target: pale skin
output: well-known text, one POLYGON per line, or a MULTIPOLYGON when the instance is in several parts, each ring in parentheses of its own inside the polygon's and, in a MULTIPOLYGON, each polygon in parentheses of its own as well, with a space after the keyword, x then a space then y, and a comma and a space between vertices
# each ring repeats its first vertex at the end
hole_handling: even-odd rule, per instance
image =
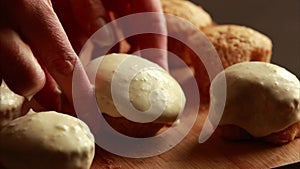
MULTIPOLYGON (((67 102, 72 104, 72 77, 75 64, 80 64, 77 54, 87 39, 98 29, 112 18, 107 15, 108 11, 113 12, 116 17, 120 17, 129 14, 141 12, 162 12, 161 6, 159 0, 103 0, 103 2, 98 0, 14 0, 4 0, 0 2, 0 80, 4 79, 8 86, 16 93, 24 96, 28 98, 32 97, 46 108, 57 110, 61 109, 61 105, 67 102), (62 90, 63 98, 57 89, 62 90)), ((159 35, 153 35, 149 36, 142 36, 130 39, 129 42, 132 46, 132 50, 150 48, 166 49, 166 37, 159 35)), ((163 53, 148 59, 157 63, 167 69, 167 55, 163 53)), ((156 23, 158 28, 162 33, 166 33, 164 18, 154 18, 153 23, 156 23)), ((84 80, 87 79, 83 68, 79 68, 84 80)), ((86 80, 86 87, 88 91, 90 86, 88 81, 86 80)))

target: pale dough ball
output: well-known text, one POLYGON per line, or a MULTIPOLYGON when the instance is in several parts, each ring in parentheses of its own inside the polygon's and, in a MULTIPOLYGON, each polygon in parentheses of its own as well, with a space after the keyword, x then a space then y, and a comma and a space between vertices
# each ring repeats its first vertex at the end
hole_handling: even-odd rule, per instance
POLYGON ((0 161, 7 169, 89 169, 93 160, 95 149, 94 138, 89 129, 82 121, 74 117, 67 115, 51 111, 47 112, 39 112, 41 113, 30 112, 26 115, 18 118, 8 123, 0 132, 0 161))
MULTIPOLYGON (((237 63, 244 62, 253 61, 257 61, 270 62, 272 50, 272 41, 265 35, 251 28, 243 26, 237 25, 213 25, 215 26, 205 27, 203 30, 208 39, 214 46, 221 62, 224 68, 226 68, 237 63)), ((194 55, 190 53, 191 58, 193 62, 193 66, 195 69, 195 75, 199 88, 202 101, 200 101, 206 105, 209 101, 209 92, 210 80, 207 71, 207 69, 199 58, 199 57, 194 55)), ((213 69, 213 67, 209 67, 208 69, 213 69)))
POLYGON ((144 112, 151 108, 151 106, 161 106, 165 110, 162 112, 150 112, 150 114, 161 113, 161 115, 156 122, 161 123, 165 123, 175 121, 177 117, 183 110, 185 103, 185 96, 178 82, 167 72, 156 64, 135 55, 123 54, 111 54, 98 58, 100 63, 96 69, 97 73, 95 81, 95 90, 98 103, 102 112, 114 117, 120 117, 122 116, 114 104, 118 104, 126 110, 130 106, 129 103, 136 109, 142 112, 144 112), (115 92, 115 96, 126 102, 117 103, 111 91, 115 92), (115 86, 115 91, 112 90, 113 83, 115 86), (151 105, 151 97, 154 98, 152 104, 155 105, 151 105))
MULTIPOLYGON (((220 122, 220 126, 233 125, 239 127, 247 132, 252 136, 257 138, 267 136, 284 130, 295 124, 300 122, 300 84, 297 77, 282 67, 273 64, 262 62, 245 62, 236 64, 225 69, 226 85, 227 90, 226 97, 226 103, 224 109, 223 115, 220 122)), ((218 75, 213 81, 211 87, 211 99, 213 101, 211 106, 220 106, 224 100, 220 100, 219 90, 224 80, 223 76, 218 75)), ((300 133, 293 133, 294 137, 300 133)), ((299 126, 298 124, 296 126, 299 132, 299 126)), ((290 133, 287 130, 286 133, 290 133)))
POLYGON ((9 89, 3 81, 1 85, 0 86, 0 128, 4 126, 12 120, 20 116, 21 115, 21 111, 24 100, 24 97, 21 96, 16 94, 9 89))
POLYGON ((100 57, 94 60, 88 65, 87 70, 90 79, 95 86, 95 92, 99 108, 106 118, 113 127, 124 134, 137 137, 141 137, 154 135, 160 128, 167 124, 171 124, 179 118, 185 106, 185 96, 183 91, 177 81, 167 72, 156 64, 138 56, 126 54, 111 54, 100 57))

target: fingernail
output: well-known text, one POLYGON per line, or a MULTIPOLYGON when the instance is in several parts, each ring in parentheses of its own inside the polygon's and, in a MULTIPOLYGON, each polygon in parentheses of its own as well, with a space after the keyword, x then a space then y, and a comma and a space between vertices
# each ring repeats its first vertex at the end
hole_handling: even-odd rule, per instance
POLYGON ((112 24, 106 24, 105 20, 101 17, 97 19, 96 19, 94 23, 93 22, 94 28, 97 27, 97 33, 96 31, 92 38, 93 39, 91 39, 93 43, 101 47, 104 46, 111 46, 113 43, 115 38, 114 35, 111 25, 112 24))
POLYGON ((100 28, 104 26, 106 23, 105 19, 101 17, 100 17, 96 19, 95 20, 91 25, 91 29, 94 28, 95 30, 93 31, 96 31, 100 28))
POLYGON ((58 102, 56 103, 58 103, 56 108, 57 108, 58 111, 61 111, 62 109, 62 98, 63 96, 62 91, 60 87, 60 86, 57 85, 54 89, 53 91, 55 91, 53 92, 59 95, 58 100, 58 102))
POLYGON ((31 101, 34 96, 36 93, 32 94, 30 94, 25 96, 25 98, 28 100, 26 101, 31 101))
POLYGON ((60 87, 58 86, 56 86, 53 91, 58 94, 61 95, 62 93, 62 91, 60 87))
POLYGON ((27 92, 23 93, 24 98, 28 101, 31 101, 34 96, 40 91, 38 90, 28 90, 30 91, 25 91, 27 92))

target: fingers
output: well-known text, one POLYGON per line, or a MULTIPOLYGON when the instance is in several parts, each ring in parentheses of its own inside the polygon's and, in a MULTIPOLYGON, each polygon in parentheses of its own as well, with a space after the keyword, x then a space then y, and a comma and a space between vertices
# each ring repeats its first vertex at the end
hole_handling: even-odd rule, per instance
POLYGON ((70 0, 70 4, 72 9, 75 20, 77 21, 81 28, 87 32, 89 37, 91 35, 106 23, 106 12, 100 0, 70 0))
MULTIPOLYGON (((141 56, 146 58, 158 64, 167 70, 168 70, 167 53, 164 51, 167 51, 167 32, 165 19, 163 15, 157 14, 147 15, 147 18, 141 18, 138 22, 137 20, 133 21, 124 26, 127 28, 121 28, 124 30, 137 30, 137 32, 142 32, 145 30, 149 30, 149 26, 153 30, 155 30, 155 34, 144 34, 136 35, 127 39, 131 47, 131 52, 135 52, 139 50, 147 49, 152 48, 157 49, 161 49, 154 52, 139 52, 141 56), (148 26, 146 28, 142 26, 148 26)), ((163 13, 161 5, 160 0, 129 0, 125 1, 121 0, 103 0, 104 5, 114 12, 117 17, 121 17, 125 15, 144 12, 154 12, 163 13)))
MULTIPOLYGON (((80 28, 84 31, 87 38, 90 38, 92 34, 94 34, 100 27, 102 31, 97 33, 97 37, 93 36, 93 42, 96 47, 100 47, 100 48, 109 46, 113 47, 112 46, 117 37, 116 33, 113 29, 114 26, 110 26, 102 27, 111 19, 108 15, 108 13, 103 6, 102 1, 100 0, 70 0, 70 5, 72 9, 73 16, 75 20, 79 24, 80 28)), ((115 48, 115 50, 120 50, 117 48, 115 48)))
POLYGON ((131 10, 133 13, 144 12, 163 12, 162 9, 160 0, 128 0, 128 1, 131 5, 131 10))
POLYGON ((46 83, 44 87, 34 96, 34 99, 43 107, 48 110, 53 110, 60 111, 61 105, 61 99, 62 92, 59 87, 58 85, 52 77, 48 72, 47 69, 44 69, 44 70, 46 77, 46 83))
MULTIPOLYGON (((129 11, 121 11, 114 9, 115 12, 120 16, 136 13, 147 12, 156 12, 158 13, 153 13, 145 16, 145 18, 140 18, 140 21, 133 21, 130 25, 126 25, 126 27, 130 27, 132 31, 133 30, 137 30, 138 32, 142 32, 145 30, 155 30, 155 34, 142 34, 131 37, 127 39, 131 46, 131 51, 147 49, 152 48, 157 49, 161 49, 154 52, 140 52, 142 57, 146 58, 158 64, 167 70, 168 70, 167 53, 166 54, 167 48, 167 33, 166 22, 163 13, 161 5, 160 0, 127 0, 128 6, 126 9, 129 11)), ((124 1, 119 0, 115 0, 116 3, 121 3, 124 7, 124 1)), ((119 4, 115 6, 120 6, 119 4)))
POLYGON ((33 54, 29 47, 23 42, 18 34, 14 31, 10 29, 0 29, 0 73, 3 77, 8 86, 16 93, 24 96, 28 98, 32 97, 36 93, 44 86, 45 82, 45 76, 43 71, 38 62, 33 55, 33 54))
MULTIPOLYGON (((26 39, 32 50, 35 56, 39 57, 51 75, 59 85, 64 93, 72 104, 72 83, 73 71, 76 64, 79 64, 79 60, 70 43, 56 15, 50 5, 43 1, 38 1, 38 4, 31 3, 26 6, 31 5, 31 7, 26 7, 32 10, 26 10, 26 8, 20 8, 20 12, 12 14, 14 18, 15 27, 19 29, 26 39)), ((87 78, 83 77, 86 83, 85 87, 89 87, 87 78)), ((85 76, 84 69, 79 69, 83 73, 80 75, 85 76)), ((28 2, 27 0, 22 3, 28 2)))
POLYGON ((163 68, 168 71, 168 64, 167 51, 166 47, 167 45, 166 38, 163 37, 163 35, 151 34, 142 34, 131 37, 126 39, 131 46, 129 53, 133 53, 143 57, 159 65, 163 68), (143 40, 142 42, 141 44, 141 40, 143 40))
POLYGON ((2 74, 0 69, 0 87, 2 83, 2 74))
POLYGON ((46 83, 44 87, 34 96, 34 102, 37 102, 39 106, 43 107, 43 109, 48 110, 54 110, 60 112, 69 114, 74 116, 76 115, 72 106, 71 105, 71 104, 66 98, 62 92, 59 86, 47 70, 47 69, 44 68, 44 70, 46 77, 46 83))
POLYGON ((73 15, 73 12, 69 1, 67 0, 52 0, 53 7, 55 11, 59 18, 59 19, 63 26, 66 32, 71 43, 73 48, 77 54, 79 54, 84 44, 89 37, 88 37, 86 32, 82 31, 81 27, 78 24, 75 19, 73 15))

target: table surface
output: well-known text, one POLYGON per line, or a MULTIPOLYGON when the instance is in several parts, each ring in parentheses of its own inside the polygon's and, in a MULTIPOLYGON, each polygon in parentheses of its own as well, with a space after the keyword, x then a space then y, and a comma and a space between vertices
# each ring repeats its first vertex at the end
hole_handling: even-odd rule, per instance
POLYGON ((200 168, 209 168, 213 169, 222 168, 228 168, 232 169, 237 168, 269 168, 276 167, 300 161, 300 139, 297 139, 287 144, 281 146, 254 140, 242 141, 228 141, 221 138, 218 129, 208 140, 202 144, 198 143, 199 134, 207 115, 207 111, 203 111, 198 114, 196 122, 191 130, 181 143, 170 150, 160 155, 148 158, 126 158, 112 154, 98 147, 96 149, 96 154, 91 169, 121 168, 130 169, 175 168, 183 168, 187 169, 200 168))
MULTIPOLYGON (((158 169, 162 168, 165 169, 169 168, 176 169, 193 169, 197 168, 212 169, 225 168, 223 169, 246 168, 255 168, 259 169, 266 168, 271 168, 293 163, 300 162, 300 139, 297 139, 285 145, 275 145, 256 140, 238 141, 232 141, 224 140, 217 129, 211 137, 205 142, 201 144, 198 142, 199 136, 208 113, 208 108, 202 108, 202 109, 198 112, 195 123, 185 138, 177 145, 170 150, 160 155, 147 158, 127 158, 116 155, 97 147, 95 157, 91 169, 115 169, 119 168, 126 169, 158 169)), ((181 85, 186 95, 190 95, 191 89, 193 84, 191 74, 187 69, 175 69, 170 72, 181 85)), ((192 111, 192 109, 187 108, 188 118, 194 118, 192 111)), ((187 97, 187 100, 197 100, 192 97, 187 97)))

